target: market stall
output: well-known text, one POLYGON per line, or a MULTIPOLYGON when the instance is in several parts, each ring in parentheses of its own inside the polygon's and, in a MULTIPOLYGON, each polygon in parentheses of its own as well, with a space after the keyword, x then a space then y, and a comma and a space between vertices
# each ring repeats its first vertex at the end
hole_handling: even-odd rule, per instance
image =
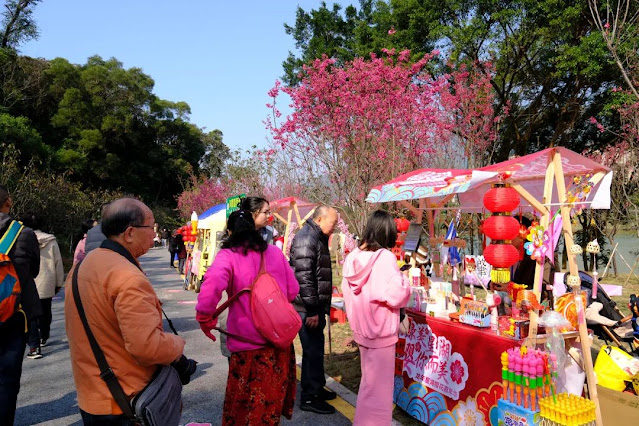
POLYGON ((271 213, 285 228, 283 233, 282 250, 288 259, 288 252, 289 246, 295 231, 302 227, 304 223, 312 214, 315 209, 319 204, 310 202, 294 197, 287 197, 282 199, 269 202, 271 213))
MULTIPOLYGON (((226 224, 226 204, 222 203, 212 207, 203 212, 198 217, 196 214, 196 231, 195 240, 190 242, 187 246, 187 259, 185 265, 185 269, 184 288, 191 290, 198 292, 205 272, 211 264, 219 247, 219 242, 226 224)), ((193 225, 193 220, 188 224, 193 225)))
MULTIPOLYGON (((407 335, 401 336, 397 351, 395 401, 411 415, 428 424, 462 424, 460 419, 473 420, 471 424, 496 424, 507 406, 509 419, 527 420, 526 413, 532 413, 526 424, 535 424, 533 415, 550 415, 534 404, 545 402, 535 387, 521 389, 524 374, 519 370, 516 402, 503 397, 511 366, 504 364, 503 357, 519 357, 526 362, 544 362, 544 368, 552 367, 549 355, 532 351, 540 341, 538 337, 538 303, 541 293, 541 277, 546 256, 555 250, 550 241, 563 234, 566 247, 573 248, 570 210, 579 204, 589 208, 609 208, 612 173, 609 169, 565 148, 552 148, 476 170, 454 170, 426 169, 410 172, 371 190, 366 200, 373 203, 397 201, 411 211, 420 224, 424 218, 428 225, 427 238, 454 245, 451 235, 440 237, 435 234, 434 217, 455 198, 455 210, 475 213, 492 212, 483 232, 494 237, 484 253, 493 265, 490 275, 493 282, 508 284, 512 290, 509 267, 517 261, 510 242, 520 231, 518 221, 513 228, 511 212, 532 211, 540 217, 534 229, 528 230, 531 252, 537 260, 533 290, 525 293, 530 311, 523 321, 518 313, 505 321, 512 327, 505 334, 496 317, 497 292, 488 292, 487 302, 461 299, 462 311, 456 314, 449 283, 433 281, 429 286, 416 286, 408 314, 413 320, 407 335), (418 208, 408 201, 419 199, 418 208), (526 347, 515 354, 513 348, 526 347), (531 403, 538 411, 531 411, 531 403), (439 318, 432 317, 436 310, 439 318)), ((576 321, 590 400, 594 401, 592 415, 598 425, 602 424, 583 309, 575 253, 571 250, 568 257, 570 268, 568 280, 575 299, 576 321)), ((535 383, 534 374, 525 374, 525 381, 535 383)), ((590 410, 589 402, 578 401, 590 410)))

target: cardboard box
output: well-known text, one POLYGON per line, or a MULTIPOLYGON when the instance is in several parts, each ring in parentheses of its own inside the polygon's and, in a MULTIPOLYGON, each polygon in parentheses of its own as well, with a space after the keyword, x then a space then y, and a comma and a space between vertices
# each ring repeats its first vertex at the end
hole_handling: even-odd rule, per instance
POLYGON ((639 397, 631 394, 617 391, 599 386, 597 386, 599 400, 602 414, 603 426, 627 425, 634 424, 639 420, 639 397))

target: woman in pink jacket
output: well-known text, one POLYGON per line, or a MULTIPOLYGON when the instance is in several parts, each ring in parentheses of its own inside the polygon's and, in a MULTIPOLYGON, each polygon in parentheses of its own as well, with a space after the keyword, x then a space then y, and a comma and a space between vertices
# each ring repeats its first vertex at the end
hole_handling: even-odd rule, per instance
POLYGON ((354 425, 390 425, 392 417, 392 400, 394 380, 395 346, 398 339, 399 317, 399 310, 407 305, 410 295, 410 286, 407 276, 400 271, 397 265, 396 258, 389 249, 395 245, 397 237, 396 226, 391 216, 386 212, 377 209, 369 218, 362 239, 362 244, 347 256, 344 266, 342 287, 348 320, 356 342, 359 346, 362 375, 358 394, 354 425))
MULTIPOLYGON (((296 385, 294 348, 292 344, 288 349, 279 349, 267 342, 254 325, 250 304, 250 294, 246 293, 230 304, 227 322, 227 346, 231 353, 226 392, 223 410, 223 425, 250 424, 279 425, 281 414, 290 419, 292 415, 296 385)), ((216 319, 211 318, 225 290, 229 297, 250 286, 259 272, 263 252, 266 271, 273 277, 288 300, 292 301, 299 292, 299 285, 290 266, 281 251, 276 246, 267 244, 256 229, 251 213, 243 209, 231 214, 227 223, 228 239, 223 244, 213 263, 204 276, 196 307, 198 321, 205 334, 214 340, 211 330, 216 327, 216 319)))

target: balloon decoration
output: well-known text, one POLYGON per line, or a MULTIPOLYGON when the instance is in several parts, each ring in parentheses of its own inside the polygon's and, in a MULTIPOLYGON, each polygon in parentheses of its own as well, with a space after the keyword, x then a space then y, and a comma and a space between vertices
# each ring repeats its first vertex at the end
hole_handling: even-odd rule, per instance
POLYGON ((484 258, 493 267, 491 271, 491 280, 495 283, 505 284, 510 282, 510 272, 509 268, 519 260, 518 250, 511 244, 511 240, 518 236, 520 229, 517 220, 511 216, 511 212, 519 206, 520 198, 516 190, 504 184, 496 184, 484 195, 483 202, 486 209, 492 212, 492 216, 485 220, 482 227, 484 234, 491 238, 491 243, 484 249, 484 258))

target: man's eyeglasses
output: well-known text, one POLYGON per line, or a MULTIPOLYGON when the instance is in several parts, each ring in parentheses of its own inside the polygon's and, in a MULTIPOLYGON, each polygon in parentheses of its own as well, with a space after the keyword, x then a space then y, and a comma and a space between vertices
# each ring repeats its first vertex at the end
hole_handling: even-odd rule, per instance
POLYGON ((152 225, 131 225, 131 227, 138 228, 149 228, 153 229, 155 227, 152 225))

